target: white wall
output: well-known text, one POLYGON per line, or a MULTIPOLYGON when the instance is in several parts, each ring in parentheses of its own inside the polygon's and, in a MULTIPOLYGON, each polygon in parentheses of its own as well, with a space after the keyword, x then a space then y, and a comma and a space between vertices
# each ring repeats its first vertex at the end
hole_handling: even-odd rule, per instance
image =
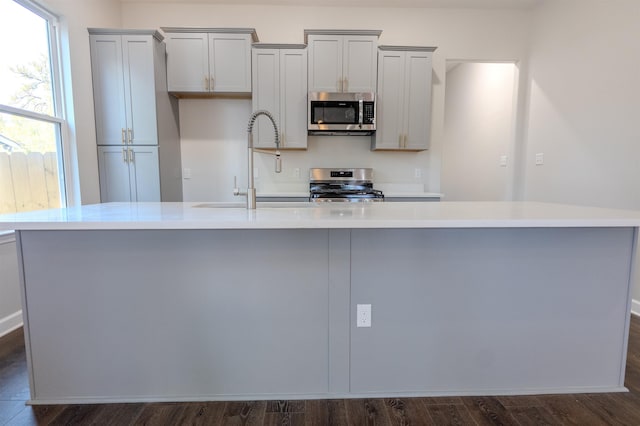
POLYGON ((612 207, 640 209, 640 128, 638 121, 640 114, 640 42, 640 27, 637 20, 640 15, 640 2, 633 0, 602 1, 598 0, 566 0, 561 2, 548 1, 537 11, 532 39, 530 63, 530 107, 527 137, 525 191, 526 199, 577 203, 612 207), (537 167, 533 165, 535 153, 544 153, 545 164, 537 167))
MULTIPOLYGON (((370 152, 370 137, 309 137, 309 149, 305 152, 288 152, 283 155, 283 175, 273 173, 273 158, 256 155, 256 165, 259 169, 258 190, 268 191, 276 186, 280 190, 307 190, 308 167, 354 166, 375 168, 377 182, 424 184, 426 190, 438 192, 440 188, 440 152, 442 145, 444 102, 443 88, 445 59, 519 60, 525 56, 529 29, 530 13, 522 10, 466 10, 444 9, 310 7, 151 3, 127 2, 122 4, 122 25, 129 28, 155 28, 163 26, 255 27, 261 42, 288 43, 302 43, 304 29, 331 28, 351 29, 358 28, 383 30, 379 44, 438 46, 434 59, 434 89, 432 125, 432 149, 421 153, 370 152), (422 178, 414 179, 414 168, 423 169, 422 178), (298 167, 301 171, 301 178, 295 178, 292 171, 298 167)), ((246 124, 251 111, 250 100, 215 99, 211 100, 180 100, 181 139, 183 167, 191 169, 192 177, 184 181, 184 200, 232 200, 233 174, 237 174, 242 187, 246 184, 246 124)))
POLYGON ((441 189, 444 201, 505 201, 511 199, 511 184, 510 180, 514 162, 509 161, 514 141, 514 91, 516 68, 513 63, 459 63, 446 73, 445 96, 444 143, 442 153, 442 166, 441 189), (501 156, 505 156, 507 160, 503 167, 500 162, 501 156))
POLYGON ((16 245, 14 234, 0 234, 0 337, 18 327, 22 324, 21 305, 21 301, 17 263, 16 245))
MULTIPOLYGON (((640 42, 640 27, 638 23, 640 4, 637 0, 565 0, 547 1, 535 12, 530 57, 530 106, 526 137, 524 195, 526 199, 633 209, 640 209, 640 42), (534 166, 535 153, 544 153, 544 166, 534 166)), ((633 299, 640 300, 640 283, 636 283, 633 299)))

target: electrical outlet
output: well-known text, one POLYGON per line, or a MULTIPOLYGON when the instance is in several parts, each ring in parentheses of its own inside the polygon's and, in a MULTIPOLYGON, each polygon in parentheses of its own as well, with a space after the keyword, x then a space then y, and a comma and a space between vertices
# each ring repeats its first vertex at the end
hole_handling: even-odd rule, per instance
POLYGON ((537 153, 535 156, 535 165, 543 165, 544 163, 544 154, 542 153, 537 153))
POLYGON ((371 327, 371 304, 357 304, 357 327, 371 327))
POLYGON ((300 177, 300 168, 296 168, 298 167, 294 168, 293 172, 294 178, 299 179, 300 177))
POLYGON ((418 179, 422 177, 422 170, 419 168, 415 168, 414 171, 414 178, 418 179))
POLYGON ((507 156, 505 155, 501 155, 500 158, 499 163, 500 167, 506 167, 507 165, 507 156))
POLYGON ((192 175, 191 170, 190 168, 183 168, 183 179, 191 179, 192 175))

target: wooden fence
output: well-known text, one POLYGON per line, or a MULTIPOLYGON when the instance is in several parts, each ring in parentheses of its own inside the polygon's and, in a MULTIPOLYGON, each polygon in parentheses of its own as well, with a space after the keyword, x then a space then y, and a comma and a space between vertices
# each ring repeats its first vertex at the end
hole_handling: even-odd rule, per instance
POLYGON ((41 153, 23 153, 19 152, 7 153, 0 152, 0 214, 60 207, 60 199, 57 157, 55 152, 41 153))

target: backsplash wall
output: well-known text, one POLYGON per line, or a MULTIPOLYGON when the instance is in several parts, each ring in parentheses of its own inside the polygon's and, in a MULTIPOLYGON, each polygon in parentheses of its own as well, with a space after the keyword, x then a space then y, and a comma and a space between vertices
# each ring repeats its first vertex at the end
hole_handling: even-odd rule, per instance
MULTIPOLYGON (((247 136, 246 127, 251 111, 251 101, 247 99, 181 99, 180 104, 181 141, 183 168, 188 170, 183 183, 184 201, 234 201, 232 193, 235 175, 242 190, 247 187, 247 136)), ((370 167, 374 169, 374 180, 381 183, 420 184, 429 187, 427 170, 430 152, 370 152, 370 136, 309 136, 308 149, 304 151, 282 151, 282 173, 276 174, 274 170, 274 156, 258 153, 254 154, 256 173, 256 186, 259 192, 307 192, 309 167, 370 167), (420 177, 415 176, 418 168, 420 177)))

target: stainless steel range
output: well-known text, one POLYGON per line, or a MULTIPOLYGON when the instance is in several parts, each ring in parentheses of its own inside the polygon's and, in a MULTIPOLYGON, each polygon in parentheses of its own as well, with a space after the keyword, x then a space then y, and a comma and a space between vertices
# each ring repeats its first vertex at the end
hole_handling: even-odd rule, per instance
POLYGON ((373 185, 372 178, 373 172, 371 168, 312 168, 310 171, 310 202, 380 202, 385 200, 382 191, 373 189, 373 185))

